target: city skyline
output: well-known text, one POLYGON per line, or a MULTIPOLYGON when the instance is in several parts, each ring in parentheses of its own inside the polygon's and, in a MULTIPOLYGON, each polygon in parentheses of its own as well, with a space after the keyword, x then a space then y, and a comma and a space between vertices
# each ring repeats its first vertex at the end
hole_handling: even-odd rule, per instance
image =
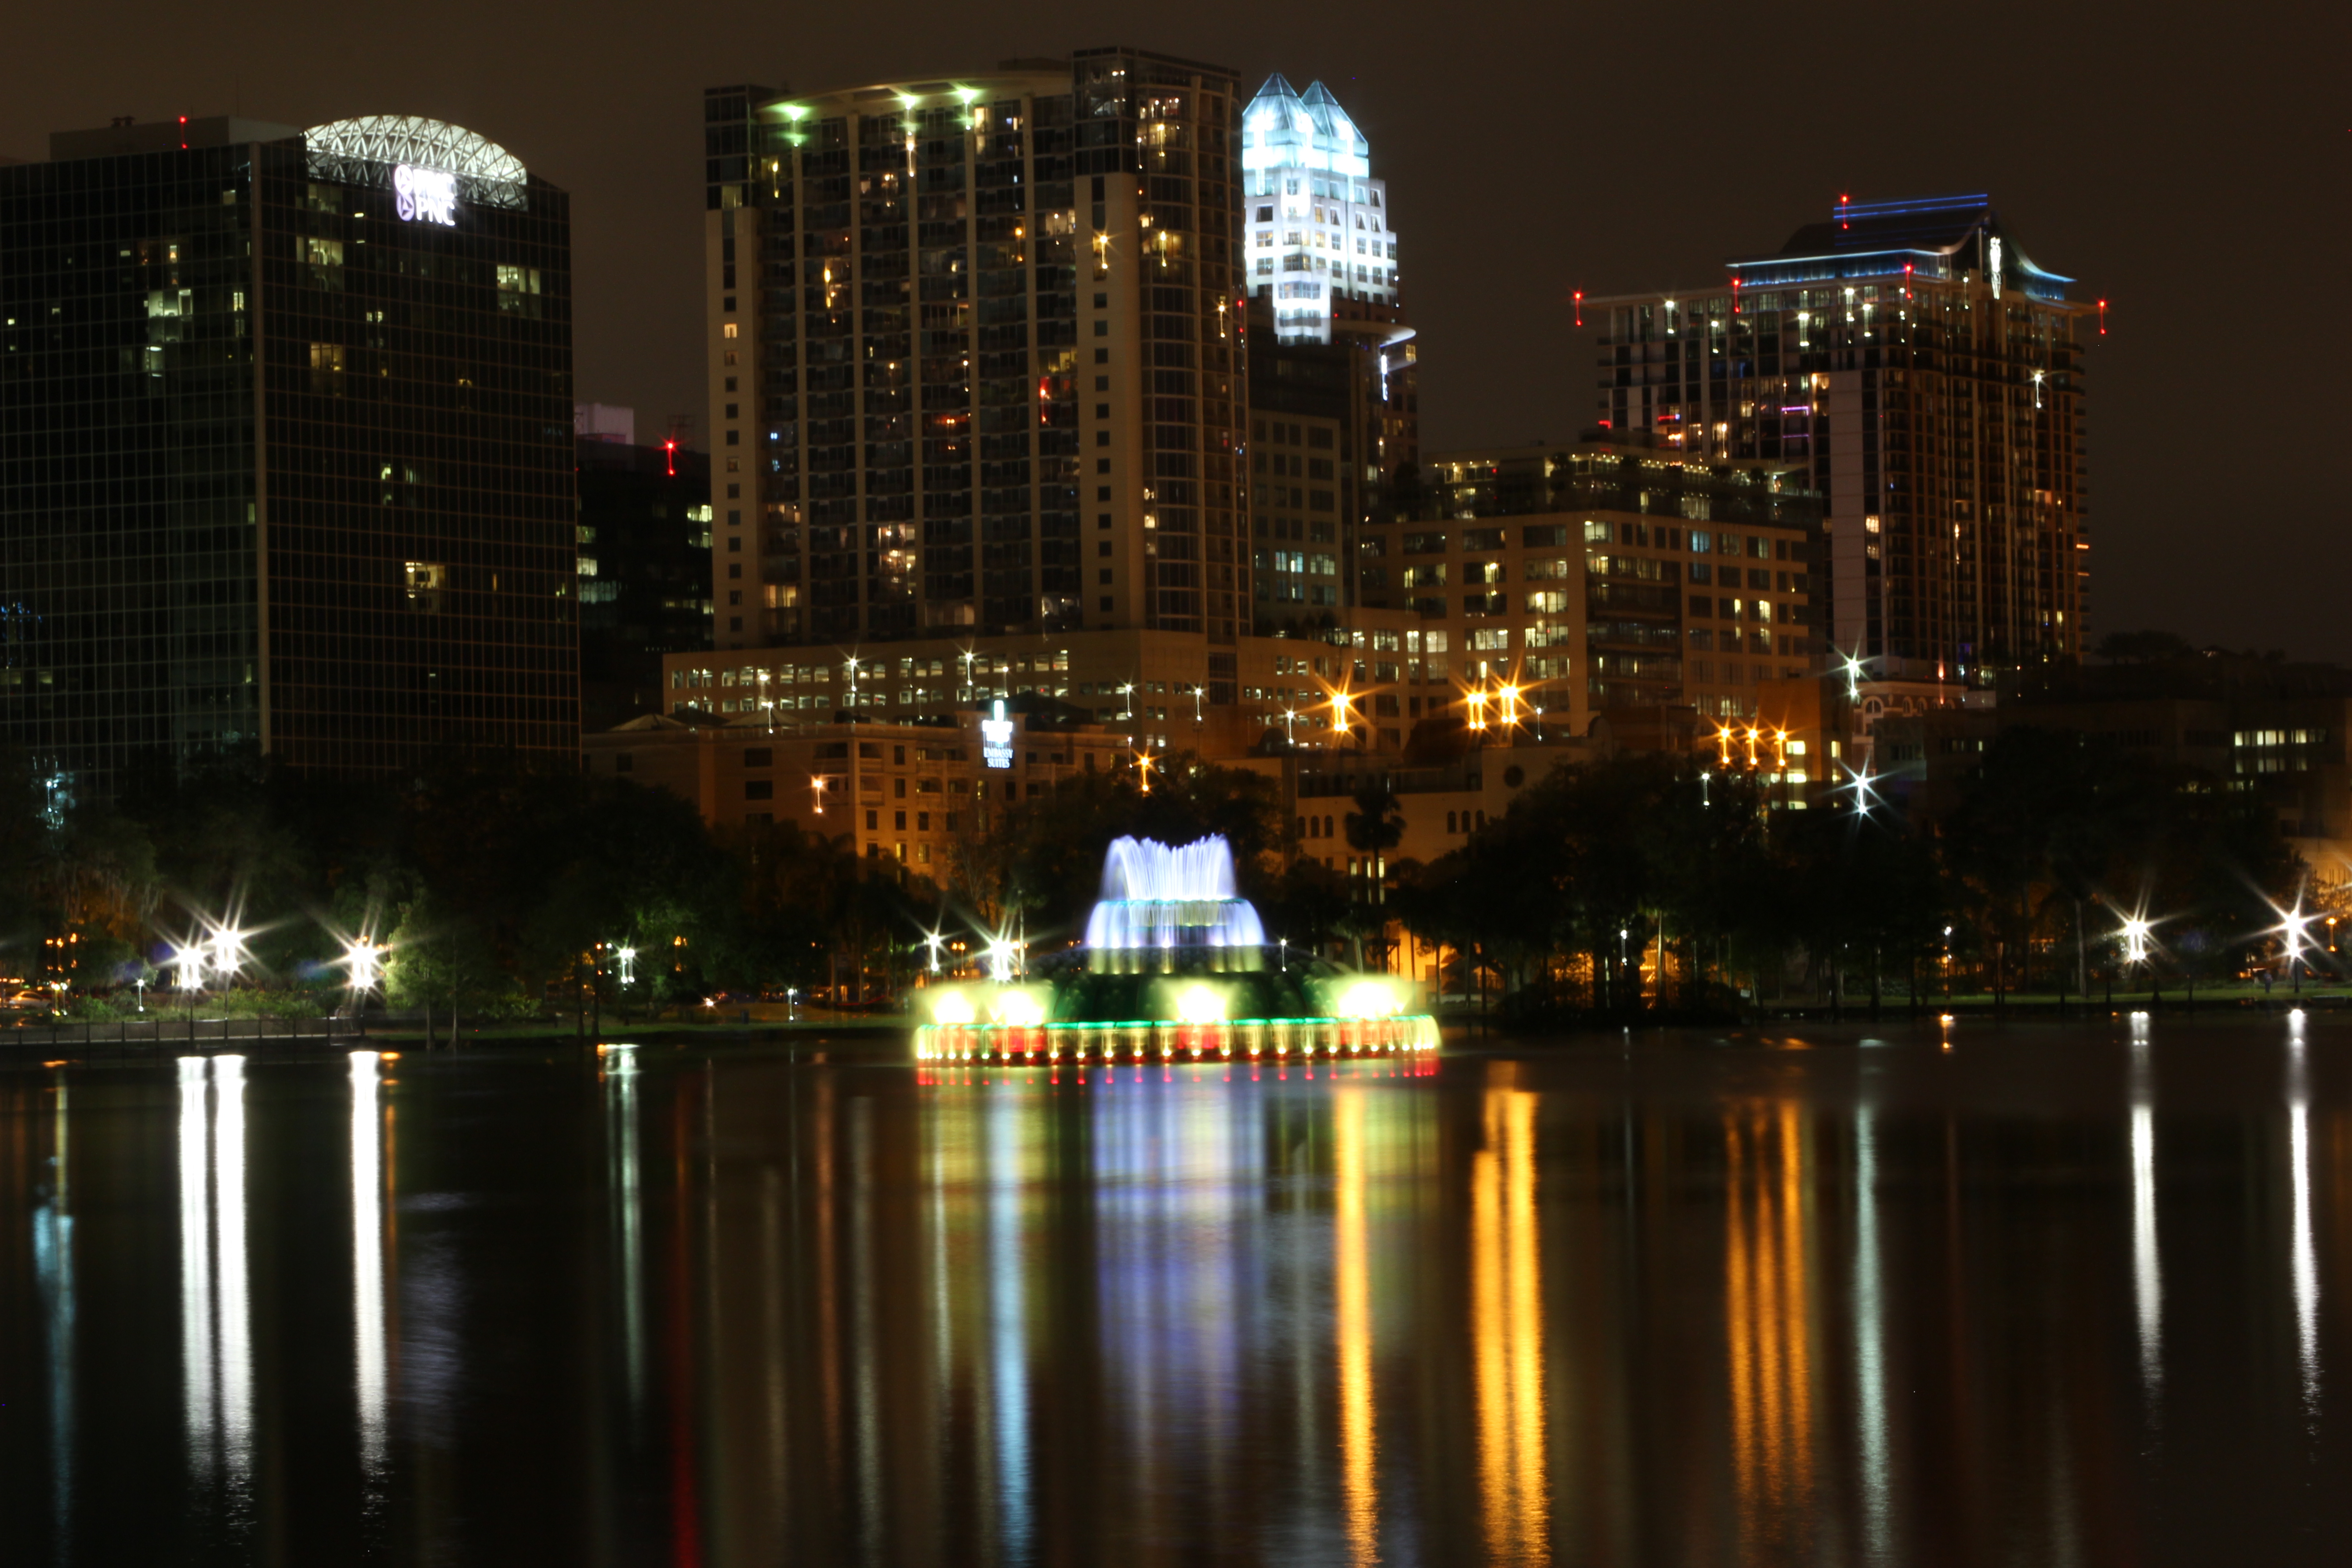
MULTIPOLYGON (((1924 19, 1895 19, 1861 39, 1767 42, 1754 59, 1762 80, 1799 68, 1850 95, 1832 123, 1904 125, 1904 133, 1830 140, 1814 119, 1790 153, 1738 174, 1679 174, 1745 122, 1738 103, 1704 92, 1666 142, 1629 117, 1645 93, 1632 71, 1580 71, 1570 94, 1501 91, 1494 67, 1506 42, 1542 35, 1532 14, 1501 9, 1435 31, 1403 23, 1333 32, 1305 22, 1204 11, 1119 41, 1231 64, 1244 82, 1323 79, 1371 141, 1411 218, 1412 318, 1439 354, 1425 380, 1424 444, 1434 449, 1571 437, 1588 396, 1568 296, 1660 288, 1693 278, 1692 268, 1777 245, 1791 210, 1811 212, 1843 191, 1862 199, 1934 190, 1994 190, 2007 219, 2115 301, 2092 439, 2099 473, 2100 581, 2091 632, 2167 624, 2199 640, 2273 646, 2309 658, 2352 656, 2329 602, 2352 552, 2326 526, 2328 489, 2319 471, 2263 470, 2251 487, 2217 477, 2225 442, 2180 442, 2179 421, 2209 425, 2214 388, 2266 385, 2281 405, 2325 414, 2342 401, 2306 355, 2273 365, 2255 335, 2206 326, 2210 278, 2263 276, 2273 255, 2334 253, 2346 219, 2303 192, 2344 149, 2343 127, 2307 116, 2294 89, 2315 57, 2286 50, 2295 12, 2273 34, 2219 39, 2197 53, 2162 41, 2108 43, 2084 21, 2056 16, 2034 59, 2012 69, 1995 42, 1930 40, 1924 19), (2301 569, 2281 574, 2252 552, 2210 559, 2199 493, 2242 494, 2301 569), (1917 126, 1904 112, 1921 94, 1975 81, 1969 111, 1917 126), (2230 77, 2277 84, 2256 102, 2234 106, 2202 85, 2230 77), (2189 245, 2147 243, 2183 212, 2214 214, 2189 245), (1936 62, 1897 82, 1869 63, 1897 48, 1936 62), (2178 109, 2155 121, 2116 111, 2167 93, 2178 109), (1526 164, 1541 173, 1558 201, 1524 200, 1526 164)), ((527 163, 579 194, 580 397, 637 405, 650 426, 700 405, 701 368, 686 351, 701 307, 688 182, 700 89, 784 62, 793 86, 884 78, 950 61, 1064 51, 1093 30, 1075 18, 1034 20, 1006 34, 969 17, 937 15, 912 43, 818 20, 787 29, 726 7, 708 14, 727 43, 689 44, 648 63, 594 12, 566 35, 568 68, 525 76, 404 36, 296 71, 292 34, 251 49, 198 38, 170 58, 75 69, 77 22, 34 19, 31 47, 62 61, 0 115, 0 154, 37 158, 50 129, 228 109, 300 124, 396 106, 460 123, 491 123, 527 163), (605 95, 596 114, 579 110, 584 79, 605 95)), ((1643 35, 1633 23, 1609 18, 1570 37, 1596 59, 1643 35)))

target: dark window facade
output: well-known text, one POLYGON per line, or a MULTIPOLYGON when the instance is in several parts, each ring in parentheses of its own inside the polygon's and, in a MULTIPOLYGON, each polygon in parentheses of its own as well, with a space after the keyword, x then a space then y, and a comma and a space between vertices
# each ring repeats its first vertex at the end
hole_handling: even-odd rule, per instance
POLYGON ((450 225, 397 216, 391 166, 341 161, 324 177, 299 136, 82 157, 0 169, 0 734, 83 789, 104 795, 132 768, 258 752, 294 766, 351 774, 394 772, 447 747, 571 754, 577 749, 578 700, 567 196, 538 179, 518 180, 496 201, 462 190, 450 225))

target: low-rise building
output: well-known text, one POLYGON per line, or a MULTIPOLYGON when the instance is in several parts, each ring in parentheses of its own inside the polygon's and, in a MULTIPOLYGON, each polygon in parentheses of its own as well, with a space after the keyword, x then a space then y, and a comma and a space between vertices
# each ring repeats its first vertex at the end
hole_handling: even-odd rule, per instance
POLYGON ((1047 795, 1065 777, 1128 767, 1132 755, 1123 736, 1052 713, 992 707, 951 723, 819 721, 773 724, 758 718, 646 715, 583 739, 585 765, 592 773, 630 778, 690 800, 711 827, 725 830, 783 824, 846 843, 859 857, 891 859, 926 876, 944 877, 954 846, 985 835, 992 814, 1018 801, 1047 795))

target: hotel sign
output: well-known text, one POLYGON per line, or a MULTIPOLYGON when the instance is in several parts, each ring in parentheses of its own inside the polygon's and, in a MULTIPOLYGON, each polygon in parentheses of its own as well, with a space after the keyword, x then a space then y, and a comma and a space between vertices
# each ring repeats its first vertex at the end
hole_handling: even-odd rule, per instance
POLYGON ((397 216, 404 221, 422 221, 452 227, 456 225, 457 199, 457 176, 450 173, 399 164, 392 172, 397 216))
POLYGON ((1013 722, 1004 716, 1004 702, 998 699, 992 704, 992 716, 981 721, 982 759, 985 767, 992 769, 1011 769, 1013 765, 1013 722))

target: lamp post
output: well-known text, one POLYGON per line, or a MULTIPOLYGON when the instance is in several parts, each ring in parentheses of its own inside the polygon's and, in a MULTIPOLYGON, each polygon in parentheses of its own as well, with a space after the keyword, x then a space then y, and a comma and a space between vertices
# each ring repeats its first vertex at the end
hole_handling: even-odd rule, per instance
POLYGON ((2125 961, 2127 970, 2135 970, 2147 961, 2149 924, 2143 917, 2132 916, 2126 919, 2118 935, 2125 946, 2125 961))
POLYGON ((2294 909, 2283 916, 2282 929, 2286 940, 2288 963, 2292 988, 2299 997, 2302 958, 2305 929, 2313 917, 2304 914, 2300 894, 2294 909))
POLYGON ((175 949, 173 962, 177 972, 177 988, 183 993, 188 1015, 192 1021, 194 997, 201 986, 204 954, 200 946, 189 945, 175 949))
POLYGON ((353 1016, 361 1033, 364 1035, 364 1011, 367 996, 380 981, 379 950, 372 943, 363 940, 347 944, 345 955, 349 986, 353 994, 353 1016))

